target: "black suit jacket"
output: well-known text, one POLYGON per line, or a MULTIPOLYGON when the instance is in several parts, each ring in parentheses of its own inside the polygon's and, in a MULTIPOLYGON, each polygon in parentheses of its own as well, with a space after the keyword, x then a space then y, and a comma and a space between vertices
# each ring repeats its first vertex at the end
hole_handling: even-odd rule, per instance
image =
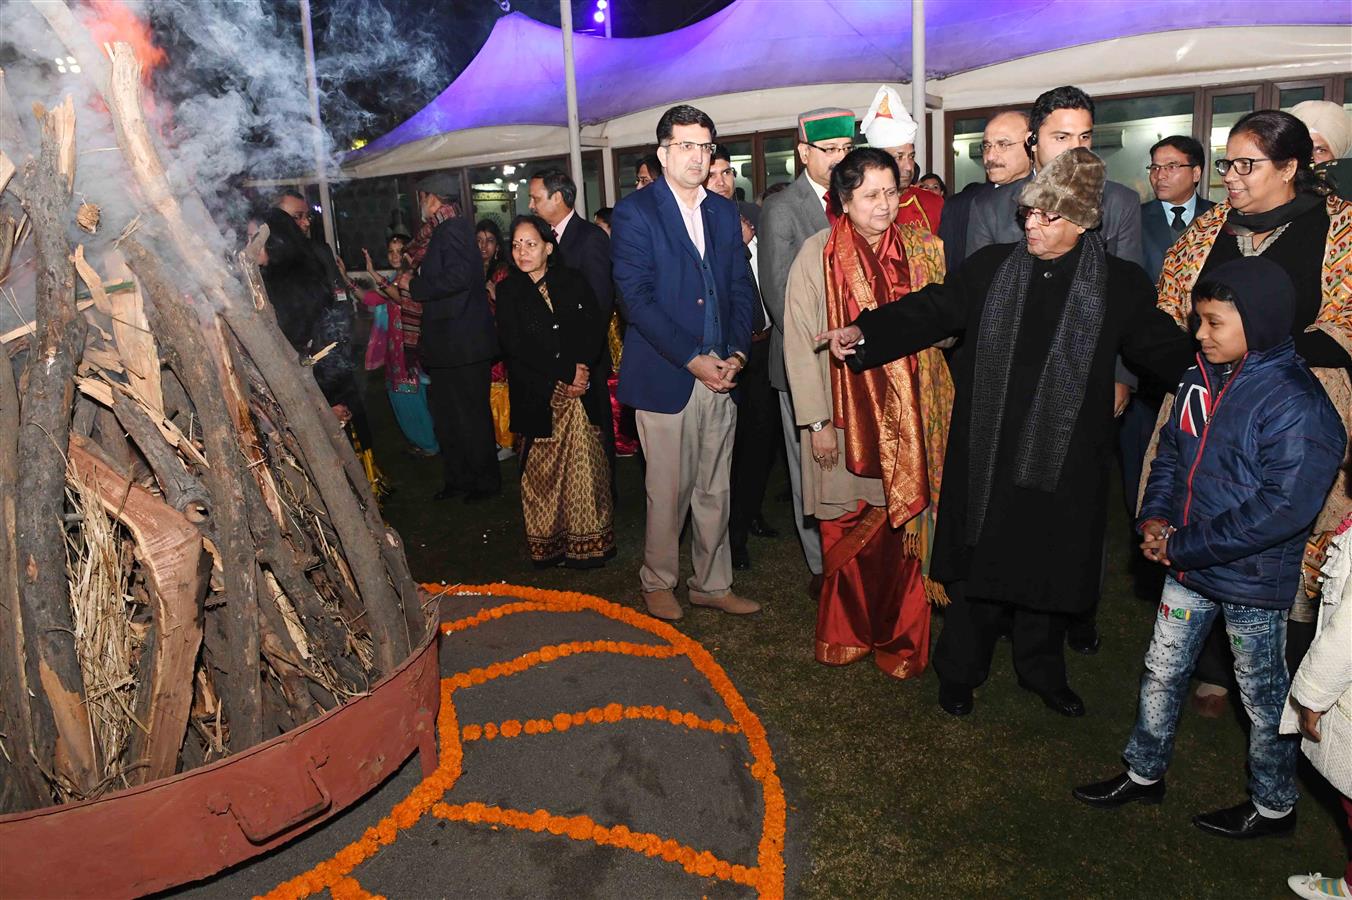
POLYGON ((410 297, 423 304, 421 335, 419 339, 419 357, 426 367, 453 367, 490 360, 497 355, 497 341, 483 273, 483 263, 475 239, 474 225, 471 220, 457 216, 446 220, 434 230, 418 273, 409 282, 410 297))
MULTIPOLYGON (((608 319, 601 316, 587 281, 581 273, 556 263, 547 270, 545 281, 553 307, 552 312, 531 278, 515 268, 497 287, 496 320, 502 351, 508 367, 511 430, 526 437, 543 438, 552 436, 553 422, 551 399, 557 382, 572 383, 578 364, 590 365, 604 346, 608 319)), ((605 379, 594 374, 583 403, 593 424, 609 426, 609 398, 605 379)))
POLYGON ((603 318, 608 322, 614 302, 614 287, 611 262, 610 239, 600 227, 574 214, 563 233, 558 249, 562 256, 561 263, 582 273, 592 290, 597 307, 603 318))
MULTIPOLYGON (((1179 235, 1174 232, 1169 224, 1170 217, 1158 199, 1153 199, 1140 205, 1144 262, 1143 267, 1153 283, 1157 283, 1161 273, 1164 257, 1179 235)), ((1213 202, 1199 196, 1195 204, 1194 219, 1215 205, 1213 202)))

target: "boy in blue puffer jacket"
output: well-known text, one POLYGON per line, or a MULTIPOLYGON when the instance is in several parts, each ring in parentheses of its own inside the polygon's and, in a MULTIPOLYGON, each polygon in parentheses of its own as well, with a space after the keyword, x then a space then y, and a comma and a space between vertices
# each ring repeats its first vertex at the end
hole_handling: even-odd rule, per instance
POLYGON ((1303 547, 1340 465, 1346 438, 1340 419, 1319 382, 1295 353, 1291 336, 1295 289, 1282 267, 1259 256, 1230 261, 1204 274, 1193 292, 1196 335, 1201 347, 1197 366, 1184 373, 1148 479, 1139 521, 1144 556, 1169 567, 1142 679, 1137 720, 1123 756, 1129 770, 1112 779, 1074 789, 1077 799, 1108 809, 1134 801, 1161 802, 1180 709, 1197 658, 1216 615, 1222 614, 1235 660, 1235 675, 1251 727, 1248 752, 1250 801, 1193 818, 1194 824, 1208 832, 1238 839, 1289 833, 1295 828, 1297 742, 1277 732, 1290 681, 1285 662, 1286 615, 1299 589, 1303 547))

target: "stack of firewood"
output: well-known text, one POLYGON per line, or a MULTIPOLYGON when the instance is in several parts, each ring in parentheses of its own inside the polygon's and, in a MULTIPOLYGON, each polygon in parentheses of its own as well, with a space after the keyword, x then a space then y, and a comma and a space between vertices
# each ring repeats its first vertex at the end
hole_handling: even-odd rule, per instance
POLYGON ((139 215, 118 239, 73 246, 69 236, 98 229, 97 186, 82 184, 83 204, 75 203, 75 107, 70 98, 48 110, 35 105, 42 141, 24 160, 0 156, 0 292, 12 291, 16 273, 31 270, 36 298, 34 321, 1 336, 0 379, 0 812, 89 798, 205 764, 282 733, 362 693, 401 663, 430 630, 397 535, 382 522, 364 472, 309 372, 278 329, 254 260, 267 231, 235 258, 228 257, 200 198, 171 192, 161 149, 142 117, 140 66, 126 44, 95 50, 64 4, 40 4, 43 14, 98 86, 104 101, 77 114, 111 116, 139 215))

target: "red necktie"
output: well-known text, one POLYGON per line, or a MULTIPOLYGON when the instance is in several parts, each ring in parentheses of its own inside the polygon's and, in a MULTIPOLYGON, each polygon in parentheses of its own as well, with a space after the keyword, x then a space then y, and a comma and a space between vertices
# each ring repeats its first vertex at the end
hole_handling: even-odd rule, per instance
POLYGON ((823 195, 824 210, 829 222, 833 226, 838 218, 838 214, 834 210, 830 201, 830 193, 823 195))

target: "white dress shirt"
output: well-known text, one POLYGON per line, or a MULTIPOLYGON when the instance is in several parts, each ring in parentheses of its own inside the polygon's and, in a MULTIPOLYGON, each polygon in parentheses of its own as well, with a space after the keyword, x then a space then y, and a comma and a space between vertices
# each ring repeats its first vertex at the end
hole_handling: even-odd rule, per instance
POLYGON ((674 197, 681 212, 687 233, 702 258, 705 254, 705 238, 701 206, 707 195, 705 188, 701 186, 697 189, 695 204, 690 208, 682 201, 681 197, 673 192, 674 197))

